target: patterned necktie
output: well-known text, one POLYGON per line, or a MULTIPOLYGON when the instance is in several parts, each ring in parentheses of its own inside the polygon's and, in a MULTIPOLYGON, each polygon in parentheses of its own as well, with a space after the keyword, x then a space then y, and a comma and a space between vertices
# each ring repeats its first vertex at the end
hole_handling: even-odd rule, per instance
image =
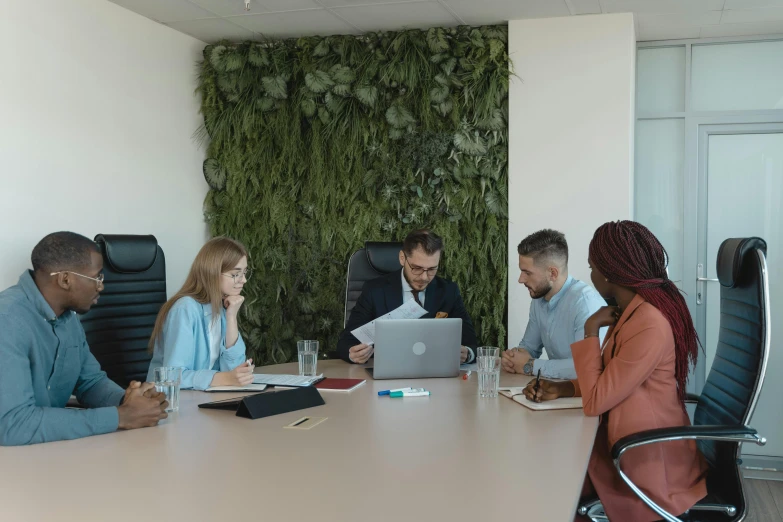
POLYGON ((422 304, 420 300, 418 294, 420 293, 412 289, 412 294, 415 301, 419 306, 422 306, 422 304))

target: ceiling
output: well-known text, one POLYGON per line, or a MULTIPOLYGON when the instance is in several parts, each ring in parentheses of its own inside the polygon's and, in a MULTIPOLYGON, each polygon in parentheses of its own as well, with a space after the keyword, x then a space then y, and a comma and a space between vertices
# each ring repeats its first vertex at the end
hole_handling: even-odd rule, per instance
POLYGON ((553 17, 604 13, 635 12, 638 41, 774 34, 783 34, 783 0, 250 0, 250 10, 246 12, 244 0, 109 0, 116 4, 206 42, 212 42, 222 39, 238 40, 312 35, 355 34, 370 31, 442 26, 498 24, 513 19, 553 17))

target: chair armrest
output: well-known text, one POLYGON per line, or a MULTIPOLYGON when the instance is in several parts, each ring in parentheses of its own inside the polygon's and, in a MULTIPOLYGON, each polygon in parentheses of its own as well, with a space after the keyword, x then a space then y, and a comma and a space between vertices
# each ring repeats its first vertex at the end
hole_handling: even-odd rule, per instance
POLYGON ((700 399, 700 395, 695 394, 691 393, 687 393, 686 396, 685 403, 697 403, 700 399))
POLYGON ((766 439, 758 437, 756 429, 749 426, 739 425, 697 425, 695 426, 682 426, 649 430, 626 436, 616 442, 612 449, 612 458, 616 461, 625 450, 636 446, 673 440, 687 439, 706 440, 721 440, 741 442, 754 442, 759 445, 766 444, 766 439))

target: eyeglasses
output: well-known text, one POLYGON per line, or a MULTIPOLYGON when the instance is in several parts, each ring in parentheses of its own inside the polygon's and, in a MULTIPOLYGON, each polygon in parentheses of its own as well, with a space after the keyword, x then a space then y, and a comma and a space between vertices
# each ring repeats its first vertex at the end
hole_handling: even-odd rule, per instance
POLYGON ((241 277, 243 277, 246 283, 249 280, 252 274, 252 268, 248 268, 243 271, 238 273, 222 273, 223 276, 232 278, 235 284, 236 284, 241 277))
POLYGON ((428 268, 414 267, 409 263, 407 256, 404 256, 407 263, 411 270, 414 275, 421 275, 425 273, 430 276, 434 276, 437 272, 439 268, 437 267, 428 268))
POLYGON ((50 276, 54 276, 63 273, 69 273, 88 279, 95 281, 97 286, 104 285, 104 274, 100 273, 97 278, 92 277, 71 271, 59 271, 57 272, 50 273, 50 276))

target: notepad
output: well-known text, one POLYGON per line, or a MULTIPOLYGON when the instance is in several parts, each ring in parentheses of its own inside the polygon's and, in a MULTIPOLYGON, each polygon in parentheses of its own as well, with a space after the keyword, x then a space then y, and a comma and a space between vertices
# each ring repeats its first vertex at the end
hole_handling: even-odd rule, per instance
POLYGON ((243 386, 222 386, 210 387, 204 390, 207 392, 259 392, 265 390, 267 386, 266 384, 250 384, 243 386))
POLYGON ((364 384, 367 380, 361 379, 335 378, 326 378, 314 385, 316 389, 323 391, 350 392, 364 384))
POLYGON ((287 375, 283 374, 254 374, 254 384, 263 384, 275 386, 302 387, 312 386, 314 384, 324 379, 323 374, 316 376, 287 375))
POLYGON ((499 394, 511 399, 520 404, 532 410, 538 411, 545 410, 572 409, 582 409, 582 397, 560 398, 550 401, 546 401, 539 403, 530 401, 523 394, 524 387, 511 387, 499 391, 499 394))

